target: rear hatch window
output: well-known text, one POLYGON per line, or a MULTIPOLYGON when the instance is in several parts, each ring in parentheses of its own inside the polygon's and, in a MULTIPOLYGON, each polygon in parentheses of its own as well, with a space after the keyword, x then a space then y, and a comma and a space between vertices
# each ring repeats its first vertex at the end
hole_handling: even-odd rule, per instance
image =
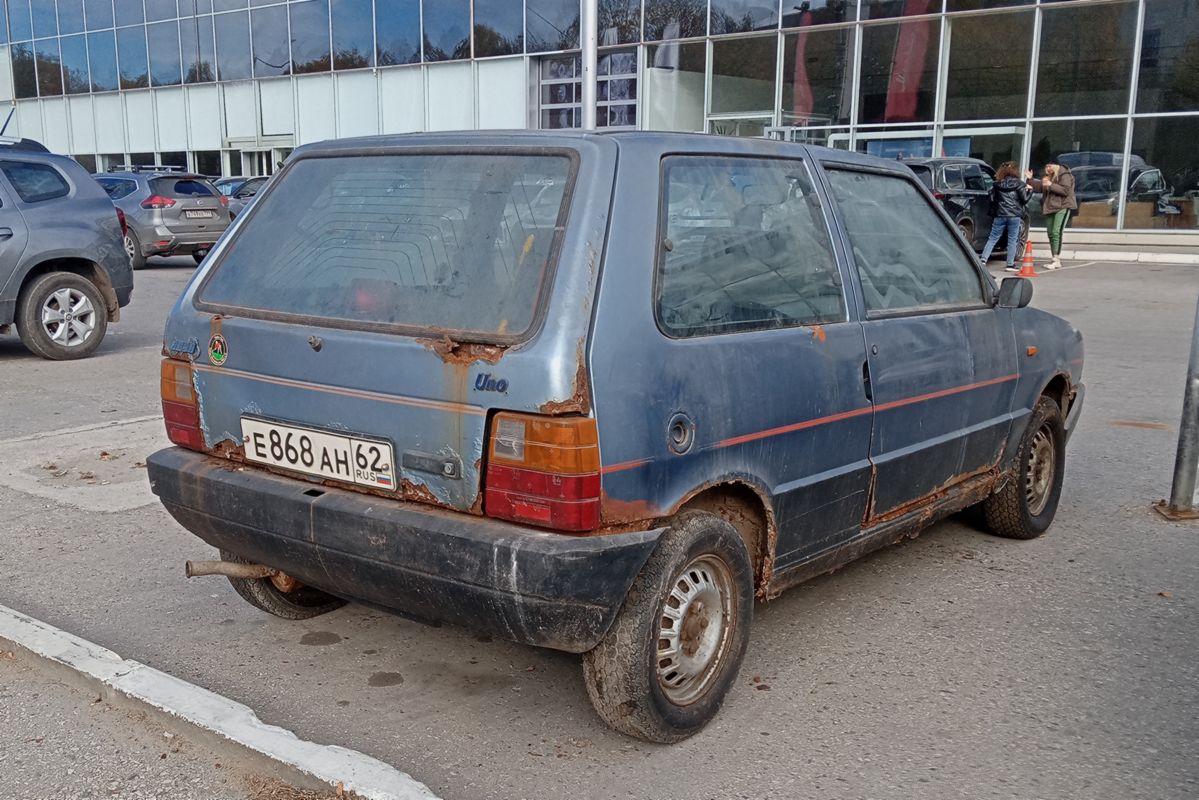
POLYGON ((216 188, 203 179, 195 178, 155 178, 150 181, 152 194, 173 198, 211 197, 219 194, 216 188))
POLYGON ((501 151, 489 153, 436 153, 340 156, 299 159, 275 180, 268 196, 256 206, 201 287, 198 306, 215 310, 231 310, 244 316, 321 322, 334 327, 449 332, 484 341, 515 341, 533 327, 556 255, 575 173, 574 155, 501 151))

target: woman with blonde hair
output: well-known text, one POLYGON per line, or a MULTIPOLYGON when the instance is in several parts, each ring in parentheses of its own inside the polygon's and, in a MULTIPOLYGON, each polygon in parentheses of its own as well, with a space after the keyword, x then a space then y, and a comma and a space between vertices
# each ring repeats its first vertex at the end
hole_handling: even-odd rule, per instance
POLYGON ((1000 165, 996 173, 996 178, 991 190, 991 198, 993 213, 993 226, 982 254, 982 264, 986 264, 1003 233, 1007 231, 1006 270, 1015 271, 1014 261, 1017 254, 1019 243, 1019 234, 1025 207, 1031 198, 1031 191, 1019 177, 1019 169, 1013 161, 1007 161, 1000 165))
POLYGON ((1051 253, 1051 261, 1046 265, 1048 269, 1056 269, 1061 266, 1060 257, 1063 233, 1071 213, 1077 209, 1074 176, 1068 168, 1058 163, 1050 163, 1045 165, 1044 176, 1038 181, 1033 181, 1033 171, 1029 170, 1024 174, 1031 190, 1042 194, 1042 211, 1045 217, 1051 253))

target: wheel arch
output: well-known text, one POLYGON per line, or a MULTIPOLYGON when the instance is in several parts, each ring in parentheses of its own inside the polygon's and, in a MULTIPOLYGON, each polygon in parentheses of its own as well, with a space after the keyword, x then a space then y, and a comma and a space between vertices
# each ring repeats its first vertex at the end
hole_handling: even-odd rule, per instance
POLYGON ((21 287, 18 293, 18 298, 32 282, 43 275, 54 272, 65 272, 75 274, 87 280, 96 286, 104 299, 109 322, 119 322, 120 309, 117 295, 110 277, 102 265, 88 259, 77 257, 58 257, 39 262, 26 272, 21 281, 21 287))
POLYGON ((693 491, 679 504, 674 513, 686 511, 706 511, 725 519, 738 533, 744 542, 753 564, 755 593, 763 598, 772 573, 777 539, 777 525, 772 506, 764 489, 744 479, 731 478, 709 484, 693 491))
POLYGON ((1063 418, 1067 415, 1075 394, 1069 375, 1060 372, 1053 375, 1042 389, 1038 396, 1047 396, 1056 402, 1062 414, 1063 418))

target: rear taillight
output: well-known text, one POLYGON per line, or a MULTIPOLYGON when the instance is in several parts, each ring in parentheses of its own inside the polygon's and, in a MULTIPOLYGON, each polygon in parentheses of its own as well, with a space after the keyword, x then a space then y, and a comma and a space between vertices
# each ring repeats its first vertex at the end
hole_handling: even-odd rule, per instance
POLYGON ((152 195, 141 202, 141 207, 148 209, 159 209, 173 207, 176 203, 175 199, 168 198, 158 195, 152 195))
POLYGON ((128 235, 128 226, 126 216, 120 208, 115 208, 116 212, 122 232, 123 237, 128 235))
POLYGON ((595 529, 599 522, 600 484, 597 430, 594 419, 573 417, 552 418, 518 414, 502 413, 493 418, 485 477, 485 512, 489 516, 562 531, 587 531, 595 529))
POLYGON ((167 358, 161 362, 160 387, 164 419, 168 437, 172 443, 190 449, 204 451, 204 442, 200 424, 198 404, 194 387, 193 371, 190 362, 167 358))
POLYGON ((229 205, 229 197, 222 195, 219 197, 219 201, 222 206, 227 208, 229 205))

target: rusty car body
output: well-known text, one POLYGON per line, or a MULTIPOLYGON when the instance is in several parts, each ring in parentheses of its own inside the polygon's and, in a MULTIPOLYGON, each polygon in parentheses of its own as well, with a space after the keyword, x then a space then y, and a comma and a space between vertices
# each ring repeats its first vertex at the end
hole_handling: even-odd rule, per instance
POLYGON ((583 134, 506 132, 414 135, 339 141, 301 147, 203 264, 173 308, 166 326, 162 380, 170 447, 147 460, 153 488, 173 517, 231 561, 265 568, 225 572, 250 602, 286 617, 330 610, 341 598, 584 656, 590 694, 604 720, 631 735, 671 742, 697 731, 716 712, 744 651, 752 602, 922 529, 938 519, 981 502, 998 532, 1028 538, 1049 526, 1060 490, 1064 444, 1082 408, 1082 340, 1067 322, 1029 306, 1031 282, 1014 278, 997 287, 950 220, 904 165, 851 153, 770 141, 655 133, 583 134), (637 665, 621 673, 616 630, 645 644, 637 665), (361 456, 365 472, 339 473, 337 461, 361 456))

